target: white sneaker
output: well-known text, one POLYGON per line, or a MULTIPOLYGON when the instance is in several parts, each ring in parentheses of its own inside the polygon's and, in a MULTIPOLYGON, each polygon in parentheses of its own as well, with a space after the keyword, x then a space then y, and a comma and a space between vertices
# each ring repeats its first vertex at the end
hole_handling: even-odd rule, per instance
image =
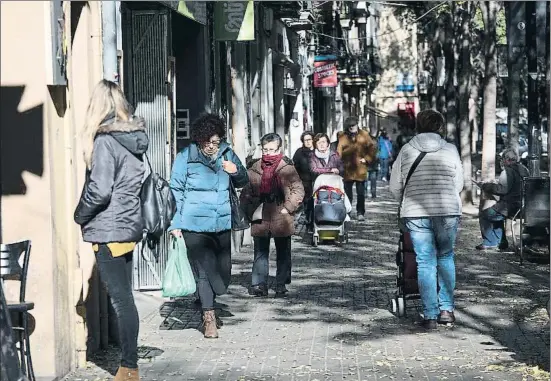
POLYGON ((363 215, 358 215, 357 218, 358 221, 364 221, 365 219, 363 215))

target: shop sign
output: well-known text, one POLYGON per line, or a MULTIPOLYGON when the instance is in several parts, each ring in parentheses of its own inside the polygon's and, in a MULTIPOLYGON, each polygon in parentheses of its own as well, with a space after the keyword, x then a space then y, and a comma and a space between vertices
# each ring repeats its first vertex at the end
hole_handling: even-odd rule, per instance
POLYGON ((214 31, 215 39, 219 41, 250 41, 255 39, 254 16, 254 1, 218 1, 215 3, 214 20, 215 26, 214 31))
POLYGON ((314 64, 314 73, 313 75, 314 87, 318 88, 329 87, 335 87, 338 85, 337 70, 335 61, 315 61, 314 64))

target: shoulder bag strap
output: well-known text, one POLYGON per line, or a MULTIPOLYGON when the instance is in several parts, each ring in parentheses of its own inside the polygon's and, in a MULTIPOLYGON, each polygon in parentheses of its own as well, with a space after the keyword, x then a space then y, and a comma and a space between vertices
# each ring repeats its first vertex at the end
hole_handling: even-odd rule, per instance
POLYGON ((146 152, 142 155, 144 155, 145 161, 146 161, 151 172, 153 172, 153 170, 148 156, 146 152))
POLYGON ((149 175, 153 174, 153 170, 149 159, 147 153, 144 153, 142 158, 142 162, 144 162, 144 166, 146 161, 147 163, 146 167, 145 165, 144 175, 142 179, 141 184, 143 185, 145 181, 149 175), (149 168, 149 172, 148 170, 149 168))
POLYGON ((406 188, 412 175, 424 157, 426 156, 427 152, 421 152, 413 163, 409 171, 404 184, 402 192, 402 199, 401 199, 399 211, 398 215, 400 218, 401 209, 403 202, 406 188))
MULTIPOLYGON (((235 194, 236 195, 237 195, 237 191, 233 183, 233 180, 230 174, 228 174, 229 178, 229 190, 235 194)), ((228 151, 224 153, 223 157, 225 160, 226 161, 230 161, 228 155, 228 151)))

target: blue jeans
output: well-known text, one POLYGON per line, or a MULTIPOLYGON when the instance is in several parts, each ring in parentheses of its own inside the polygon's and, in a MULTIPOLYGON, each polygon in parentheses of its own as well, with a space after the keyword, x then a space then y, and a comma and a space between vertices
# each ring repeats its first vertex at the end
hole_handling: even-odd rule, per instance
MULTIPOLYGON (((252 271, 252 285, 255 286, 263 284, 267 284, 269 273, 269 263, 270 237, 254 237, 254 259, 252 271)), ((276 287, 280 287, 291 283, 291 236, 287 237, 273 237, 276 248, 276 287)))
POLYGON ((460 217, 456 216, 442 216, 440 217, 406 218, 405 223, 411 237, 418 267, 418 285, 425 319, 436 319, 441 311, 453 312, 454 308, 455 268, 454 257, 454 248, 460 217))
POLYGON ((365 185, 366 193, 367 193, 368 183, 369 181, 369 186, 372 198, 376 198, 377 179, 378 175, 378 171, 374 170, 369 170, 368 173, 368 180, 367 180, 365 185))
POLYGON ((497 247, 501 242, 503 237, 505 216, 499 213, 493 208, 488 208, 480 213, 479 217, 479 221, 481 233, 483 240, 483 245, 490 247, 497 247))

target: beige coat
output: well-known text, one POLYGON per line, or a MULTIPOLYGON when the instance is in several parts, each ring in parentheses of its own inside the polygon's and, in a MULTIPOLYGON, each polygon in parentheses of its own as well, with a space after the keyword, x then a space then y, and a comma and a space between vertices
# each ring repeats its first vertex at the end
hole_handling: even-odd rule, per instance
MULTIPOLYGON (((282 187, 282 194, 284 198, 281 202, 263 202, 262 219, 261 223, 253 223, 251 227, 251 234, 255 237, 287 237, 294 234, 294 219, 293 215, 301 204, 304 197, 304 190, 302 182, 292 162, 289 158, 284 157, 278 166, 276 172, 280 178, 282 187), (287 209, 290 214, 281 214, 283 208, 287 209)), ((241 191, 240 202, 247 215, 251 218, 255 211, 262 202, 259 192, 262 176, 261 159, 253 162, 248 170, 249 180, 249 184, 241 191)))

